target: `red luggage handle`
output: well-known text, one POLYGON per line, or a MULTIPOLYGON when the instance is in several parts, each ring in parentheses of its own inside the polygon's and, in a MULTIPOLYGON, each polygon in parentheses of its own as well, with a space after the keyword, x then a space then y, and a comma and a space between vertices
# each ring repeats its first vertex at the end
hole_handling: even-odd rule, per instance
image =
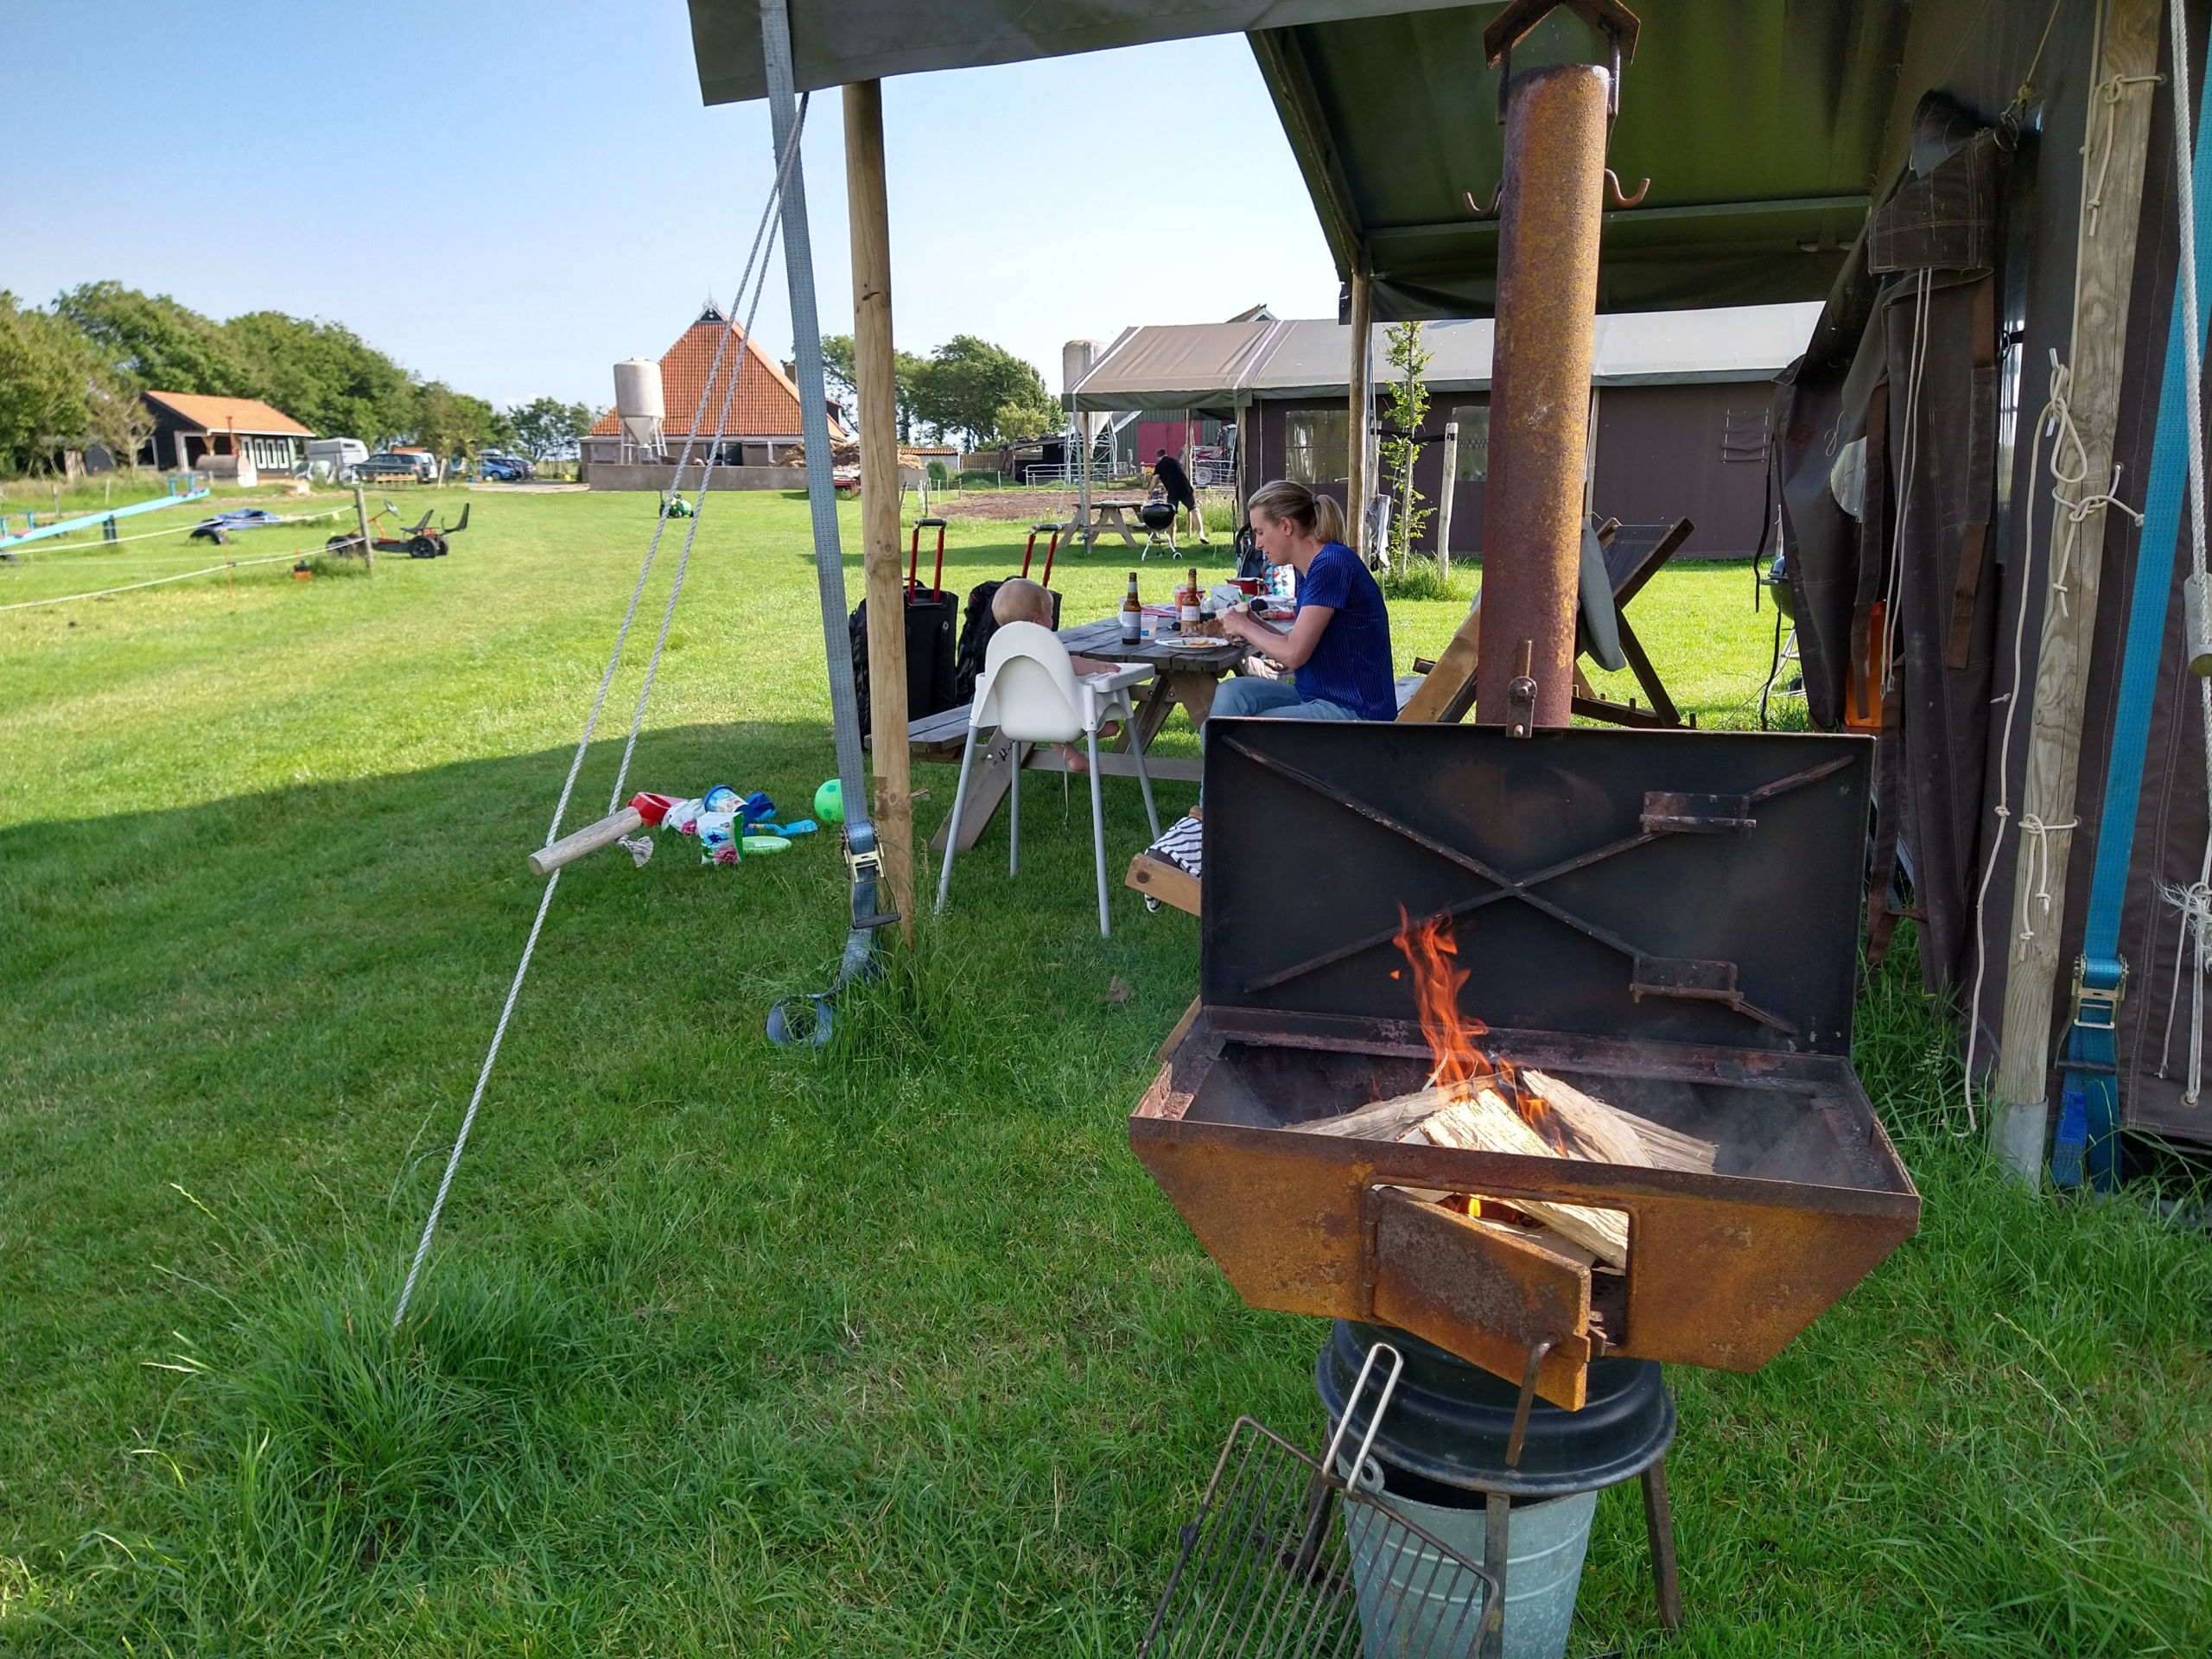
POLYGON ((921 591, 918 586, 918 550, 920 532, 924 527, 934 527, 937 531, 936 562, 931 595, 942 591, 942 575, 947 521, 941 518, 924 518, 917 520, 912 527, 907 595, 909 603, 922 602, 918 596, 921 591))
POLYGON ((1064 526, 1057 523, 1047 522, 1033 524, 1025 550, 1025 556, 1020 574, 1023 578, 1028 577, 1037 533, 1051 531, 1046 563, 1040 581, 1040 585, 1049 587, 1053 562, 1057 550, 1057 544, 1064 526))

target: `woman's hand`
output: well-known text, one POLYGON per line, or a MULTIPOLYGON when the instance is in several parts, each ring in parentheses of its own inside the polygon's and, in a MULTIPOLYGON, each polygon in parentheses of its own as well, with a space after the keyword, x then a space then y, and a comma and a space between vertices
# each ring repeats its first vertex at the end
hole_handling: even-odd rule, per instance
POLYGON ((1308 661, 1335 612, 1331 607, 1308 606, 1301 607, 1291 629, 1285 632, 1258 620, 1242 608, 1222 613, 1224 632, 1261 651, 1287 669, 1294 670, 1308 661))

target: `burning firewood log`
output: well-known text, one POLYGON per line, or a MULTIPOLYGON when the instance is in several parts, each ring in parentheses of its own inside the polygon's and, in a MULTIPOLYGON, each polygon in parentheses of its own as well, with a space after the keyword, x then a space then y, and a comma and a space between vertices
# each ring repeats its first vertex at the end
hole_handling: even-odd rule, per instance
MULTIPOLYGON (((1542 1101, 1565 1134, 1564 1148, 1548 1147, 1541 1155, 1580 1157, 1594 1161, 1710 1173, 1717 1154, 1714 1145, 1611 1105, 1544 1073, 1524 1069, 1516 1073, 1522 1089, 1542 1101)), ((1370 1104, 1352 1112, 1293 1125, 1299 1131, 1351 1138, 1395 1140, 1445 1106, 1455 1096, 1434 1086, 1370 1104)))
MULTIPOLYGON (((1462 1149, 1544 1158, 1577 1155, 1554 1147, 1494 1090, 1484 1087, 1469 1098, 1451 1101, 1399 1138, 1462 1149)), ((1627 1217, 1618 1211, 1515 1196, 1507 1200, 1514 1208, 1546 1224, 1616 1268, 1625 1268, 1628 1258, 1627 1217)))

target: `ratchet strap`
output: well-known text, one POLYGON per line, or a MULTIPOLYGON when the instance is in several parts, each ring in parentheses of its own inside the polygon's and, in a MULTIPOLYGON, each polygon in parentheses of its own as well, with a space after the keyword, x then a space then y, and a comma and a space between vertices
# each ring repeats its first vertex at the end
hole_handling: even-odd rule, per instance
MULTIPOLYGON (((851 906, 850 925, 837 979, 828 990, 779 1001, 771 1010, 766 1030, 772 1041, 827 1043, 831 1034, 830 1002, 845 987, 874 970, 877 930, 900 918, 877 907, 882 864, 868 808, 850 645, 802 158, 794 155, 782 198, 783 231, 810 506, 839 777, 845 816, 844 835, 851 906)), ((760 0, 761 27, 773 143, 780 157, 798 117, 792 69, 787 0, 760 0)))
MULTIPOLYGON (((2117 1015, 2129 973, 2120 950, 2120 934, 2147 746, 2189 470, 2187 317, 2182 284, 2177 281, 2120 674, 2082 955, 2075 966, 2071 1015, 2063 1061, 2060 1113, 2050 1165, 2055 1185, 2076 1187, 2086 1177, 2101 1191, 2118 1185, 2117 1015)), ((2212 261, 2206 235, 2212 224, 2212 170, 2199 166, 2189 182, 2195 209, 2195 246, 2184 252, 2194 260, 2199 300, 2212 286, 2212 261)), ((2200 157, 2212 140, 2212 99, 2201 111, 2193 154, 2200 157)), ((2202 315, 2193 321, 2200 349, 2206 334, 2202 315)))

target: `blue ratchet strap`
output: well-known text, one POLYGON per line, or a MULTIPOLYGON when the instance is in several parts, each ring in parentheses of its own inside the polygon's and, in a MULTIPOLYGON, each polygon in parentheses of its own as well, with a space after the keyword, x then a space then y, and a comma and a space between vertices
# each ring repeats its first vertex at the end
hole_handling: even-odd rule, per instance
MULTIPOLYGON (((2082 955, 2075 969, 2072 1013, 2062 1073, 2060 1115, 2050 1160, 2052 1180, 2060 1186, 2078 1186, 2085 1175, 2101 1192, 2116 1186, 2119 1176, 2116 1023, 2128 969, 2119 952, 2120 933, 2153 703, 2187 487, 2189 435, 2184 294, 2177 279, 2105 789, 2082 955)), ((2212 284, 2207 233, 2212 227, 2212 171, 2202 164, 2212 136, 2212 101, 2200 107, 2191 184, 2195 216, 2194 263, 2200 309, 2212 284)), ((2200 349, 2206 334, 2202 315, 2194 321, 2200 349)))

